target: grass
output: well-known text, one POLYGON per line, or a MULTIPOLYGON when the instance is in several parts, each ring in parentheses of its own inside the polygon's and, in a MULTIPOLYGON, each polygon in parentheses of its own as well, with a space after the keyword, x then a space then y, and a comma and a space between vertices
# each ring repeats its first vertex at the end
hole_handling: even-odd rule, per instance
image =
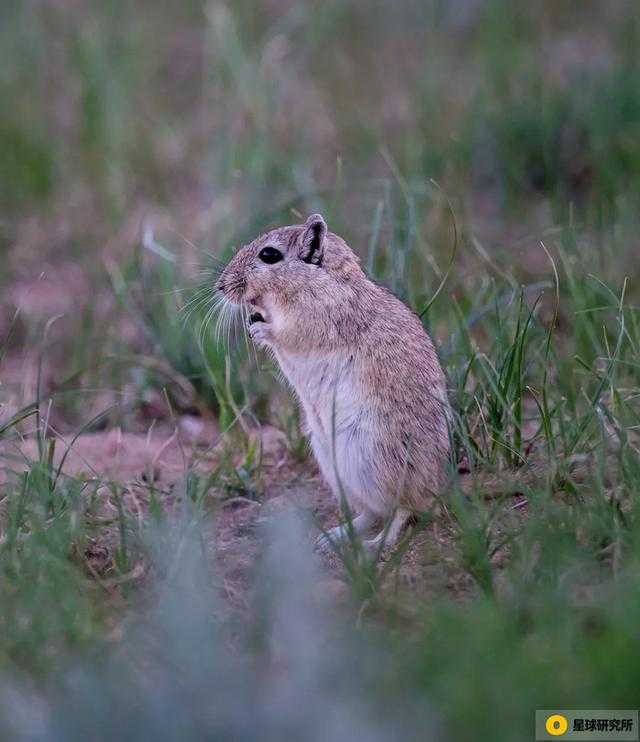
POLYGON ((71 3, 2 6, 0 142, 0 262, 0 730, 10 739, 266 737, 530 739, 536 708, 632 708, 637 704, 640 549, 640 293, 636 269, 640 110, 637 55, 640 15, 630 4, 502 3, 372 3, 183 3, 160 8, 143 0, 133 9, 112 1, 79 9, 71 3), (436 340, 449 381, 455 461, 450 488, 380 570, 362 562, 355 542, 338 555, 350 599, 339 609, 325 596, 306 532, 279 514, 271 531, 257 517, 274 493, 315 482, 294 405, 267 359, 249 350, 240 335, 225 345, 207 325, 210 281, 235 247, 267 228, 318 210, 355 247, 369 273, 412 305, 436 340), (220 436, 191 456, 170 482, 150 464, 136 475, 97 475, 88 464, 68 473, 60 462, 91 435, 171 435, 186 419, 211 426, 220 436), (256 432, 279 429, 277 457, 256 432))

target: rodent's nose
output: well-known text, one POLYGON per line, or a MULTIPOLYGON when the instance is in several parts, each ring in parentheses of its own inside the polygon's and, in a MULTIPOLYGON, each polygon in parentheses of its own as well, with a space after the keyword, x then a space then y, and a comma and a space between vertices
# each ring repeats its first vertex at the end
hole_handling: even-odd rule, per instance
POLYGON ((219 291, 224 292, 224 282, 220 279, 219 279, 216 284, 216 287, 219 291))

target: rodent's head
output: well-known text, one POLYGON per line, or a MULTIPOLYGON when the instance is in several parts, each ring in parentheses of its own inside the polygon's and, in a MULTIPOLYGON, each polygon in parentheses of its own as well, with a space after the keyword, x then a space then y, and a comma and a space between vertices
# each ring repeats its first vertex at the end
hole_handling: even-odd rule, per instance
POLYGON ((281 227, 260 236, 239 250, 223 270, 216 287, 226 299, 235 304, 262 309, 274 304, 284 309, 300 300, 310 300, 325 295, 330 295, 332 290, 362 274, 357 257, 341 238, 329 232, 323 216, 313 213, 304 224, 281 227))

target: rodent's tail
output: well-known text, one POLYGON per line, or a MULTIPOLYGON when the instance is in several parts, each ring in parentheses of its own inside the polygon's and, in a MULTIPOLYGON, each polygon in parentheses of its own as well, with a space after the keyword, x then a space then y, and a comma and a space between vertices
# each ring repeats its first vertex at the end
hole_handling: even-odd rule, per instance
POLYGON ((488 498, 507 496, 522 493, 528 488, 536 486, 549 485, 555 489, 562 489, 565 482, 580 483, 585 481, 592 471, 592 465, 587 455, 579 454, 571 457, 567 468, 563 470, 553 470, 547 461, 540 461, 517 468, 505 470, 498 472, 484 472, 480 470, 459 474, 452 485, 469 497, 473 494, 488 498))

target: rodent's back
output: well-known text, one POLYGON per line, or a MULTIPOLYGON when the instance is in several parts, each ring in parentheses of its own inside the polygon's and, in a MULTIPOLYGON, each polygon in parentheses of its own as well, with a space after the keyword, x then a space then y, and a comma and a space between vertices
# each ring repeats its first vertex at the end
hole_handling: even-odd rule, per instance
POLYGON ((380 456, 380 475, 389 478, 390 482, 405 482, 407 506, 417 508, 424 506, 424 496, 441 488, 446 480, 450 446, 448 425, 449 411, 445 378, 433 344, 417 316, 390 292, 368 280, 370 290, 375 297, 376 316, 361 336, 356 353, 358 371, 373 414, 381 426, 378 452, 380 456))

